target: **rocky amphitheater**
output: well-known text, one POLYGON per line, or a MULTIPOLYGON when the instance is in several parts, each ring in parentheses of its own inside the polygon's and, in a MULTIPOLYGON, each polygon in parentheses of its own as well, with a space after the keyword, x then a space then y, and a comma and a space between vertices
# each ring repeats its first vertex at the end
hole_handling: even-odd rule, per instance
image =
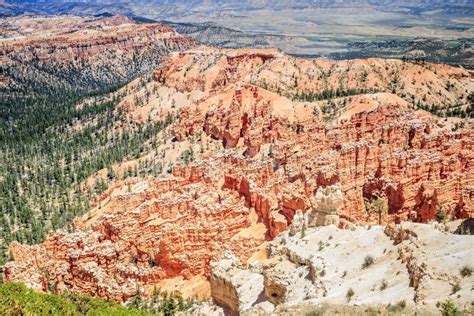
POLYGON ((163 162, 163 172, 160 176, 119 180, 104 193, 89 212, 75 221, 75 232, 51 232, 43 244, 30 246, 13 243, 10 247, 11 261, 4 266, 5 282, 22 282, 35 289, 59 293, 74 292, 125 302, 136 295, 148 296, 157 288, 202 301, 211 300, 215 306, 204 306, 195 313, 263 314, 277 311, 290 313, 320 305, 387 306, 401 303, 417 311, 437 311, 437 304, 448 298, 466 310, 474 304, 472 271, 474 238, 461 232, 464 220, 474 216, 474 132, 472 119, 439 118, 415 105, 422 103, 451 105, 461 102, 468 107, 468 94, 474 90, 474 76, 469 71, 444 65, 377 59, 338 61, 297 59, 276 50, 199 48, 173 53, 154 72, 153 79, 143 84, 134 81, 122 89, 124 96, 119 107, 132 122, 160 121, 171 115, 175 120, 159 134, 160 142, 155 151, 145 154, 163 162), (333 96, 329 102, 322 97, 329 93, 333 96), (439 223, 440 214, 450 221, 439 223))

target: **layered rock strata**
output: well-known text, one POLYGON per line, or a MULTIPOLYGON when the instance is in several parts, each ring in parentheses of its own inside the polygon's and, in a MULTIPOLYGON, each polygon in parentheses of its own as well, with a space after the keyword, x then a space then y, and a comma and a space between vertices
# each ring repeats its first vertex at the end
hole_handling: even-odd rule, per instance
POLYGON ((397 75, 405 82, 395 90, 406 98, 410 92, 417 94, 431 93, 431 85, 435 84, 440 89, 430 102, 460 102, 474 87, 470 72, 442 65, 414 65, 392 60, 357 60, 349 62, 309 61, 290 58, 276 51, 251 51, 203 50, 175 55, 156 71, 155 80, 165 86, 185 94, 195 95, 198 91, 201 97, 192 102, 182 102, 178 122, 175 126, 175 136, 179 141, 202 131, 221 141, 224 148, 242 148, 244 156, 254 157, 262 153, 262 148, 268 145, 266 153, 274 158, 274 168, 284 168, 286 180, 291 184, 291 195, 299 195, 295 204, 282 203, 281 212, 289 222, 297 209, 307 211, 317 203, 311 199, 319 188, 340 184, 343 197, 342 216, 351 221, 368 220, 365 205, 378 197, 383 197, 388 205, 388 214, 382 221, 414 220, 424 222, 435 219, 435 213, 440 210, 454 217, 468 217, 473 214, 471 185, 474 181, 472 129, 459 129, 453 132, 451 126, 422 111, 415 111, 411 108, 414 104, 392 94, 382 93, 335 99, 330 124, 321 121, 327 102, 304 102, 292 101, 286 97, 312 92, 324 92, 321 80, 330 91, 336 91, 335 82, 351 91, 363 90, 363 86, 376 87, 386 91, 397 75), (457 88, 443 91, 445 82, 453 83, 457 88), (361 82, 357 77, 367 73, 367 79, 361 82))
POLYGON ((231 250, 245 261, 265 239, 265 234, 238 193, 227 190, 217 192, 210 173, 205 176, 202 169, 197 168, 181 173, 177 167, 176 176, 165 179, 131 179, 116 184, 103 195, 98 207, 90 212, 81 220, 75 221, 80 230, 75 233, 58 232, 50 234, 43 244, 36 246, 24 246, 14 242, 10 248, 13 262, 7 264, 4 269, 6 282, 15 282, 28 280, 30 287, 45 291, 50 290, 60 293, 67 291, 90 294, 123 302, 136 294, 140 288, 145 296, 147 288, 151 289, 162 280, 180 277, 186 281, 196 276, 208 276, 210 259, 226 250, 231 250))
POLYGON ((103 90, 127 83, 137 77, 151 73, 157 66, 163 56, 171 52, 188 49, 198 44, 189 37, 180 35, 170 28, 159 23, 149 24, 138 24, 125 16, 97 17, 84 17, 61 16, 57 17, 18 17, 5 19, 0 25, 2 35, 0 52, 2 74, 0 84, 1 92, 26 94, 28 96, 45 93, 52 89, 62 89, 63 93, 69 91, 85 93, 102 89, 103 90))

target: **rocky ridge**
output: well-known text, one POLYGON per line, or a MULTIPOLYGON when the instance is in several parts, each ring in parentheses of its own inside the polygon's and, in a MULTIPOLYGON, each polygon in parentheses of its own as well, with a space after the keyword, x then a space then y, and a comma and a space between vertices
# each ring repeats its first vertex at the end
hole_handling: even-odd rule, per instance
POLYGON ((88 17, 66 16, 56 17, 17 17, 3 19, 0 25, 0 35, 2 66, 1 91, 5 93, 18 93, 30 96, 35 93, 45 93, 45 89, 64 89, 63 91, 89 92, 108 88, 122 84, 153 71, 159 63, 161 57, 172 51, 188 49, 198 44, 189 37, 180 35, 170 28, 159 23, 149 24, 138 24, 125 16, 88 17))

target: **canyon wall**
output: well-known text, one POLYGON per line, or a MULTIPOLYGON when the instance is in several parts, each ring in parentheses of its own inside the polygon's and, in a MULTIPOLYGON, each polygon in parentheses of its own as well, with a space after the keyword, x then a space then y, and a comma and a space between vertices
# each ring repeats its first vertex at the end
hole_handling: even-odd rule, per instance
MULTIPOLYGON (((466 102, 466 91, 472 91, 474 83, 468 71, 441 65, 416 65, 393 60, 358 60, 349 62, 311 61, 293 58, 273 50, 222 50, 203 48, 197 50, 172 54, 156 70, 152 81, 134 89, 119 105, 131 121, 145 112, 150 120, 163 120, 170 115, 178 117, 162 135, 171 153, 162 156, 174 157, 173 174, 122 180, 109 188, 91 211, 77 221, 74 233, 52 232, 43 244, 28 247, 14 242, 9 249, 13 260, 4 267, 5 282, 24 282, 33 288, 61 293, 71 291, 124 301, 137 294, 146 295, 166 280, 187 283, 198 277, 223 287, 238 285, 235 279, 211 271, 209 263, 228 250, 236 257, 235 275, 262 255, 265 243, 287 231, 293 223, 307 223, 308 227, 333 224, 341 228, 353 228, 360 223, 399 223, 403 221, 432 222, 441 210, 449 219, 472 218, 474 200, 474 134, 471 120, 438 118, 427 112, 415 109, 410 93, 427 93, 426 102, 466 102), (337 91, 339 83, 346 91, 326 100, 319 100, 313 95, 337 91), (186 162, 179 150, 192 143, 197 150, 188 153, 186 162), (148 103, 139 106, 131 100, 148 92, 148 103), (205 137, 212 139, 214 146, 194 144, 205 137), (405 95, 405 99, 392 93, 392 88, 405 95)), ((285 292, 285 279, 277 280, 276 276, 312 273, 310 267, 299 268, 291 263, 276 264, 278 270, 267 269, 262 278, 246 271, 241 274, 263 280, 269 301, 275 305, 285 292)), ((223 302, 232 298, 231 309, 238 310, 248 303, 238 300, 239 291, 247 292, 239 284, 238 289, 218 289, 215 296, 223 302)), ((322 294, 305 283, 293 296, 322 294)), ((298 234, 300 228, 292 227, 293 234, 298 234)))

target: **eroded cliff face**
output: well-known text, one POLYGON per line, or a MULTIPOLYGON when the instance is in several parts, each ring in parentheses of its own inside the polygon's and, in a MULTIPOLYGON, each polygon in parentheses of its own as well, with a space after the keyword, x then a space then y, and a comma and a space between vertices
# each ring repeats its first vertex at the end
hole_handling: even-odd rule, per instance
POLYGON ((189 37, 180 35, 170 28, 161 24, 138 24, 125 16, 92 17, 58 16, 60 17, 18 17, 5 19, 0 26, 3 37, 0 41, 2 45, 0 50, 2 57, 2 77, 0 83, 0 88, 10 93, 26 93, 30 96, 36 94, 44 93, 49 88, 63 89, 63 93, 73 91, 87 93, 101 89, 108 89, 123 84, 140 76, 151 73, 158 65, 162 56, 170 52, 188 49, 198 44, 189 37))
POLYGON ((182 92, 201 91, 211 96, 249 84, 291 99, 301 101, 322 100, 348 95, 358 95, 375 92, 384 92, 396 94, 414 105, 424 108, 432 108, 445 105, 457 105, 465 108, 469 105, 468 95, 473 90, 472 73, 464 69, 431 63, 419 64, 387 59, 360 59, 344 61, 318 60, 309 60, 293 58, 275 50, 221 50, 200 48, 196 50, 174 55, 155 72, 155 79, 182 92))
MULTIPOLYGON (((38 246, 23 246, 15 243, 10 247, 12 259, 17 263, 5 265, 5 282, 30 280, 29 286, 45 291, 53 289, 59 293, 69 290, 122 301, 136 295, 139 287, 144 295, 162 280, 180 277, 187 281, 196 276, 209 276, 209 261, 217 254, 230 250, 237 254, 244 260, 249 258, 265 240, 265 228, 259 224, 253 210, 249 209, 236 190, 217 190, 223 179, 212 170, 217 166, 211 163, 203 167, 194 167, 188 170, 175 169, 175 175, 164 179, 131 179, 117 183, 104 194, 97 207, 75 223, 79 231, 73 234, 60 232, 50 234, 45 242, 38 246)), ((219 167, 227 166, 224 161, 219 167)))
MULTIPOLYGON (((443 120, 421 110, 415 111, 409 93, 428 93, 434 102, 465 102, 466 93, 474 88, 470 74, 464 70, 440 65, 415 65, 392 60, 358 60, 349 62, 311 61, 292 58, 273 50, 219 50, 204 48, 199 50, 173 54, 156 70, 153 81, 133 88, 119 105, 128 119, 139 124, 176 115, 177 119, 161 136, 173 146, 162 157, 166 163, 179 160, 183 146, 191 146, 185 163, 174 164, 172 175, 121 181, 112 186, 90 212, 76 222, 76 233, 53 232, 42 245, 32 246, 11 245, 12 261, 5 266, 5 280, 25 282, 37 289, 80 292, 123 301, 137 294, 137 287, 145 293, 167 280, 191 284, 197 277, 225 287, 236 285, 234 279, 211 274, 209 262, 226 250, 233 252, 241 264, 234 272, 239 275, 241 269, 261 257, 265 243, 289 229, 294 236, 299 234, 299 222, 309 227, 332 224, 342 228, 359 223, 390 223, 404 221, 428 222, 435 219, 437 211, 441 209, 451 218, 473 217, 474 133, 469 120, 443 120), (336 97, 329 101, 302 101, 301 95, 336 90, 336 84, 357 95, 336 97), (380 215, 369 211, 369 205, 379 199, 386 205, 387 212, 380 215), (396 88, 398 94, 406 94, 408 101, 389 92, 396 88), (394 80, 406 81, 404 85, 393 87, 394 80), (453 131, 454 123, 465 126, 453 131), (143 104, 137 105, 132 100, 141 99, 143 104), (200 142, 206 137, 215 143, 200 142), (367 93, 372 88, 383 91, 367 93), (439 93, 432 93, 434 84, 439 93)), ((265 271, 263 281, 272 303, 277 303, 286 281, 274 276, 311 273, 290 262, 265 271)), ((238 298, 240 289, 224 288, 216 292, 216 299, 223 301, 238 298)), ((308 283, 290 296, 319 295, 308 283)), ((248 303, 236 300, 231 307, 236 310, 248 303)), ((177 286, 174 290, 181 291, 184 287, 177 286)))
POLYGON ((291 194, 300 196, 281 201, 279 211, 290 222, 295 211, 314 209, 317 203, 311 200, 318 188, 337 184, 341 186, 344 198, 341 216, 353 222, 371 220, 365 205, 378 197, 383 196, 388 204, 388 214, 383 221, 413 220, 423 222, 435 219, 435 213, 440 209, 455 217, 468 217, 472 210, 473 156, 472 129, 451 130, 449 122, 443 122, 423 111, 414 111, 410 93, 431 95, 430 102, 461 102, 474 87, 469 72, 442 65, 414 65, 392 60, 357 60, 349 62, 311 61, 293 59, 274 51, 215 51, 211 50, 176 55, 156 72, 155 77, 157 81, 182 93, 198 91, 206 95, 195 102, 184 104, 174 129, 176 138, 181 141, 201 130, 221 141, 224 148, 243 148, 243 156, 254 157, 262 153, 262 146, 270 146, 266 153, 272 156, 274 168, 284 168, 285 179, 291 186, 291 194), (328 91, 364 91, 373 89, 395 90, 407 100, 386 92, 359 95, 334 99, 330 105, 326 102, 306 102, 292 101, 286 97, 328 91), (455 85, 445 90, 445 83, 455 85), (331 111, 332 115, 328 117, 323 114, 331 111), (404 80, 400 86, 393 83, 404 80), (341 88, 334 86, 337 81, 341 88))

